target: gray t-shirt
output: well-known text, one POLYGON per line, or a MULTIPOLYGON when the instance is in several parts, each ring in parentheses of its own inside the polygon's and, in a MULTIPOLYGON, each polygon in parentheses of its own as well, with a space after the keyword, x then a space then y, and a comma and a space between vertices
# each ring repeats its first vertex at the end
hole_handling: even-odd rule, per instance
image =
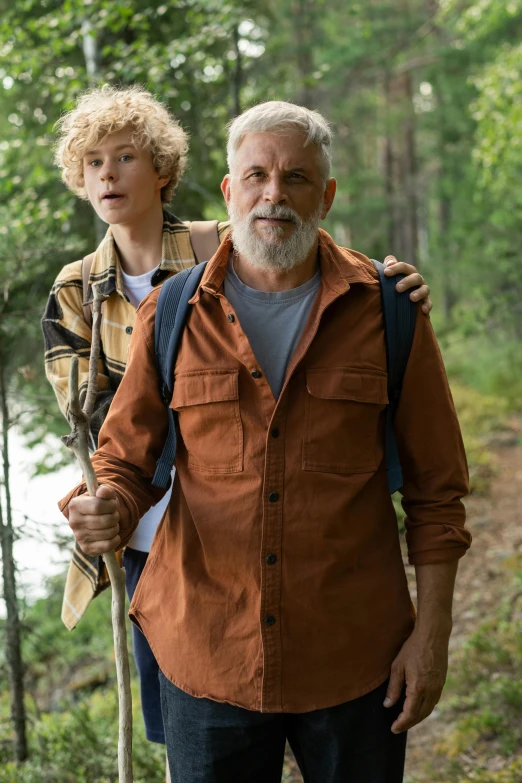
POLYGON ((236 313, 242 328, 248 339, 261 369, 265 375, 276 400, 282 389, 288 364, 299 342, 321 282, 320 269, 309 281, 294 289, 278 292, 263 292, 250 288, 239 279, 235 271, 231 257, 224 283, 224 293, 236 313))

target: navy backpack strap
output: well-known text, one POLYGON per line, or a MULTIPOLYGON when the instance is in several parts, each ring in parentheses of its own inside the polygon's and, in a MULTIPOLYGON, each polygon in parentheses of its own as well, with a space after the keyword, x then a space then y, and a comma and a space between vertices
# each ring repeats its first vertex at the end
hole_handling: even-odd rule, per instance
POLYGON ((403 479, 394 431, 394 420, 401 392, 403 379, 406 369, 414 336, 417 307, 410 299, 408 291, 400 293, 396 292, 396 284, 405 276, 399 275, 388 277, 384 274, 385 266, 380 262, 372 260, 379 274, 386 343, 389 404, 386 415, 386 467, 390 492, 393 493, 402 487, 403 479))
POLYGON ((156 361, 161 383, 161 397, 168 408, 169 426, 167 438, 160 458, 157 462, 156 469, 152 482, 153 486, 164 488, 167 486, 175 460, 177 441, 175 412, 169 407, 172 400, 175 363, 189 308, 189 301, 198 289, 207 261, 177 273, 163 283, 157 303, 155 323, 155 343, 156 361))

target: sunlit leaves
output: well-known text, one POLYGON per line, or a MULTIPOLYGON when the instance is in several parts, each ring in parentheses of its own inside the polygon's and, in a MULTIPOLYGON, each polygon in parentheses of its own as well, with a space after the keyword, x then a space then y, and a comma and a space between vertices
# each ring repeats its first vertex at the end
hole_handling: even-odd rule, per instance
MULTIPOLYGON (((483 183, 498 197, 508 199, 512 205, 517 204, 522 208, 522 191, 520 187, 522 170, 522 45, 512 48, 503 48, 494 62, 483 70, 474 82, 478 92, 478 97, 472 108, 474 117, 477 123, 477 145, 475 151, 475 159, 481 167, 483 183)), ((520 214, 516 219, 520 221, 520 214)))

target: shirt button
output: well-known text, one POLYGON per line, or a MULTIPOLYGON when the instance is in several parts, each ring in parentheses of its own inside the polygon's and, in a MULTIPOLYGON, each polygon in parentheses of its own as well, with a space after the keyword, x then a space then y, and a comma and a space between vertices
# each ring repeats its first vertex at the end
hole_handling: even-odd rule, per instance
POLYGON ((266 558, 266 560, 267 564, 272 565, 274 565, 277 561, 277 556, 274 554, 268 554, 266 558))
POLYGON ((258 370, 256 370, 251 373, 251 374, 253 378, 258 379, 262 377, 262 373, 258 370))
POLYGON ((270 627, 274 625, 276 621, 276 617, 270 615, 265 617, 265 624, 270 627))
POLYGON ((133 331, 133 327, 131 326, 127 326, 125 330, 126 332, 126 334, 131 335, 133 331))
POLYGON ((274 427, 271 431, 271 436, 274 438, 278 438, 280 433, 280 431, 278 427, 274 427))
POLYGON ((270 492, 268 496, 269 502, 275 503, 276 502, 279 500, 279 494, 276 492, 270 492))
POLYGON ((229 322, 232 323, 234 323, 235 320, 235 316, 231 313, 229 313, 227 317, 229 322))

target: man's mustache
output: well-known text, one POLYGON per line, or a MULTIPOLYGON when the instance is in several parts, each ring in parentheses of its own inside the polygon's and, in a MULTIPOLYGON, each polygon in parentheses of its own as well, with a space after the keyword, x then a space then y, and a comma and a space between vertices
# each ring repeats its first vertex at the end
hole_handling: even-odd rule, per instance
POLYGON ((260 207, 256 207, 248 214, 248 220, 252 221, 257 218, 271 218, 288 220, 299 226, 303 221, 295 211, 288 207, 273 205, 267 205, 260 207))

